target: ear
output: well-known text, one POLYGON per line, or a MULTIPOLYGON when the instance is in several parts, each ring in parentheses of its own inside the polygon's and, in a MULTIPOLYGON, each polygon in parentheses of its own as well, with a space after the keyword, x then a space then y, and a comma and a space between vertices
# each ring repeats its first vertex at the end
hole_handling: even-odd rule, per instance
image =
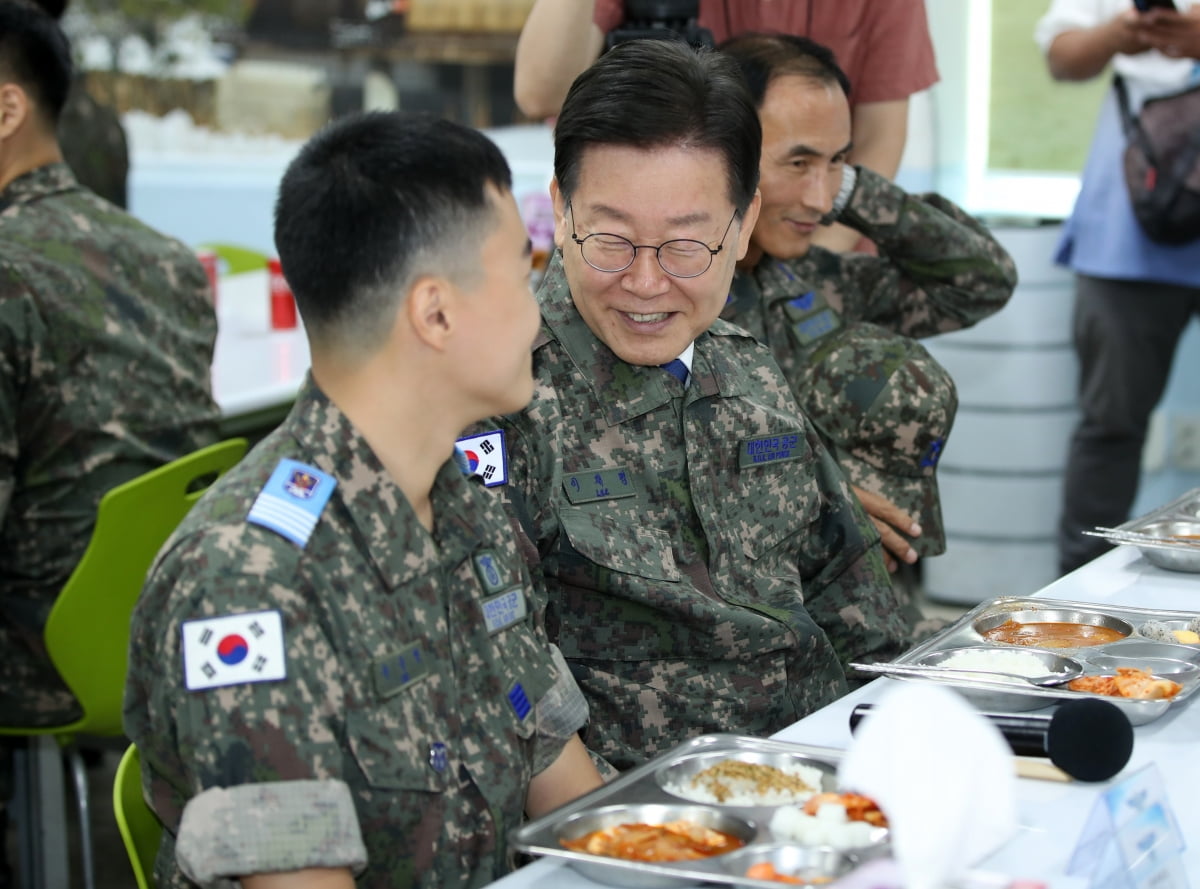
POLYGON ((420 342, 437 351, 445 351, 454 332, 456 319, 456 292, 447 279, 435 276, 425 276, 418 279, 412 286, 406 298, 401 312, 397 313, 397 323, 408 323, 413 336, 420 342))
POLYGON ((19 85, 10 82, 0 84, 0 139, 9 139, 26 123, 33 111, 27 93, 19 85))
POLYGON ((750 244, 750 240, 758 219, 761 208, 762 197, 760 191, 757 189, 741 221, 738 236, 737 259, 740 260, 745 257, 750 244))
POLYGON ((550 193, 553 204, 555 224, 554 233, 554 244, 561 250, 569 232, 566 216, 566 202, 556 178, 550 182, 550 193))

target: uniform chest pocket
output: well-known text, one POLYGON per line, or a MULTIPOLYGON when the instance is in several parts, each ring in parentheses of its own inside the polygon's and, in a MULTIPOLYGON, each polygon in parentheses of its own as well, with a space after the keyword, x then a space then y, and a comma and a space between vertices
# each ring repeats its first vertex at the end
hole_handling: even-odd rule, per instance
POLYGON ((596 564, 619 572, 653 580, 677 582, 682 578, 675 561, 669 535, 663 531, 620 520, 617 515, 607 511, 568 507, 560 510, 559 521, 571 545, 578 553, 596 564))
POLYGON ((727 451, 736 454, 737 489, 728 500, 730 512, 727 521, 746 532, 740 536, 740 545, 747 559, 760 559, 790 537, 802 534, 817 517, 820 509, 820 493, 815 471, 816 461, 805 430, 801 429, 776 434, 735 440, 727 451))
POLYGON ((437 694, 419 686, 400 693, 406 700, 386 699, 378 709, 362 710, 350 713, 345 717, 348 746, 368 786, 375 788, 442 793, 453 779, 450 761, 457 738, 451 738, 445 724, 431 713, 436 706, 437 694))

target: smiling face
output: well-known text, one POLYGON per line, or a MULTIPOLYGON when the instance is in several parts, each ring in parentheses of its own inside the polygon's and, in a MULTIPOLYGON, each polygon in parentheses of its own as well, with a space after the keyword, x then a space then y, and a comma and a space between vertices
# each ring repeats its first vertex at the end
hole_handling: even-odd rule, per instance
POLYGON ((806 254, 822 217, 830 212, 841 183, 846 158, 851 146, 851 118, 848 100, 837 84, 825 84, 804 76, 786 75, 770 81, 759 110, 763 133, 760 188, 763 197, 762 210, 752 238, 754 262, 764 253, 779 259, 794 259, 806 254))
POLYGON ((674 359, 716 320, 727 299, 735 262, 745 254, 758 210, 757 194, 743 218, 727 225, 735 209, 727 195, 728 174, 722 156, 714 150, 674 148, 646 150, 627 146, 595 145, 582 154, 577 185, 568 210, 566 198, 555 183, 551 184, 556 216, 555 243, 563 252, 564 270, 575 305, 591 331, 621 359, 635 365, 662 365, 674 359), (581 239, 596 233, 619 235, 638 245, 658 245, 673 239, 693 239, 719 250, 707 271, 694 278, 678 278, 664 272, 653 249, 639 249, 631 267, 619 272, 601 272, 588 265, 571 237, 573 232, 581 239))

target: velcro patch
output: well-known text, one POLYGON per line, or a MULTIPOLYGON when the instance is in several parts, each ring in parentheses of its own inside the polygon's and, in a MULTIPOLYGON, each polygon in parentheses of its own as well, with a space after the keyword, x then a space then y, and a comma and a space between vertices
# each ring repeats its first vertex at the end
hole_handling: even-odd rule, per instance
POLYGON ((468 476, 479 477, 487 487, 502 485, 507 482, 507 455, 504 430, 493 430, 484 433, 459 439, 456 443, 456 448, 466 460, 465 472, 468 476))
POLYGON ((739 469, 781 461, 798 459, 806 453, 803 435, 798 431, 758 437, 741 441, 739 445, 738 463, 739 469))

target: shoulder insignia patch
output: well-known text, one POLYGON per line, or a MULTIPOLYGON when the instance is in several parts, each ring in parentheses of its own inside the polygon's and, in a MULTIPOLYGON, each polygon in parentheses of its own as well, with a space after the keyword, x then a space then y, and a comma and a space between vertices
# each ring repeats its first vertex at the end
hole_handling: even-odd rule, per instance
POLYGON ((507 455, 504 430, 493 430, 488 432, 462 438, 456 441, 456 448, 465 460, 464 473, 470 477, 480 477, 486 487, 492 487, 507 483, 507 455))
POLYGON ((238 684, 284 680, 287 674, 283 628, 280 611, 270 610, 217 617, 184 622, 181 627, 184 676, 186 689, 196 691, 238 684))
POLYGON ((303 548, 307 543, 323 510, 337 485, 337 481, 331 475, 295 460, 284 458, 279 463, 254 502, 247 516, 247 521, 270 529, 303 548))

